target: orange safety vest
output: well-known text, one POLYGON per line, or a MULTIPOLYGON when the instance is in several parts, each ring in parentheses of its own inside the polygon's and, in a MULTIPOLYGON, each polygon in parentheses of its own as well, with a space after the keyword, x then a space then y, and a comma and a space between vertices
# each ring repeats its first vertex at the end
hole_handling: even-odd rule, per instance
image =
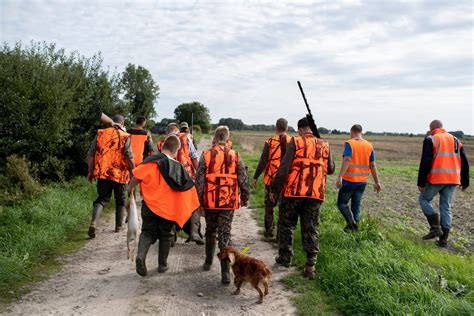
POLYGON ((447 132, 443 129, 434 129, 429 137, 431 137, 433 145, 433 153, 434 155, 432 163, 432 167, 427 179, 430 184, 460 184, 461 161, 460 154, 460 150, 462 146, 461 142, 455 137, 447 132))
MULTIPOLYGON (((178 151, 177 155, 176 160, 180 162, 183 166, 190 176, 194 178, 196 170, 195 170, 190 154, 187 140, 187 136, 186 133, 180 133, 178 136, 180 140, 181 144, 181 148, 178 151)), ((157 147, 160 152, 162 152, 163 145, 165 141, 165 137, 157 142, 157 147)))
POLYGON ((216 145, 209 150, 204 151, 204 155, 206 167, 206 171, 203 198, 203 206, 205 209, 226 210, 235 210, 240 208, 237 169, 239 161, 239 154, 233 150, 229 149, 227 146, 223 147, 216 145))
POLYGON ((311 134, 306 134, 303 136, 294 137, 295 149, 295 156, 293 160, 288 173, 283 191, 283 196, 287 197, 310 198, 324 201, 325 197, 327 169, 328 171, 329 147, 328 142, 317 138, 311 134))
POLYGON ((140 190, 144 200, 149 209, 155 214, 168 220, 176 222, 182 228, 192 214, 199 206, 199 200, 195 186, 186 191, 175 191, 167 184, 161 172, 157 163, 149 162, 140 165, 133 170, 133 174, 140 180, 140 190))
POLYGON ((368 178, 370 174, 370 157, 373 151, 373 147, 369 141, 363 140, 350 139, 346 143, 350 145, 352 151, 352 155, 350 163, 346 173, 342 178, 347 181, 352 182, 368 182, 368 178))
POLYGON ((130 179, 129 172, 129 167, 127 162, 123 153, 125 144, 130 135, 122 131, 122 130, 110 127, 112 128, 99 129, 97 135, 97 139, 95 155, 94 177, 97 179, 104 179, 113 181, 124 184, 128 183, 130 179))
POLYGON ((131 144, 132 150, 134 157, 135 166, 139 165, 143 160, 145 146, 146 140, 147 142, 148 136, 147 131, 142 129, 137 129, 133 128, 129 130, 129 132, 131 140, 131 144))
POLYGON ((276 174, 280 165, 280 163, 286 151, 286 146, 292 138, 287 135, 275 135, 274 137, 267 139, 266 143, 269 149, 269 154, 266 166, 264 172, 264 184, 268 186, 272 183, 271 182, 276 174))

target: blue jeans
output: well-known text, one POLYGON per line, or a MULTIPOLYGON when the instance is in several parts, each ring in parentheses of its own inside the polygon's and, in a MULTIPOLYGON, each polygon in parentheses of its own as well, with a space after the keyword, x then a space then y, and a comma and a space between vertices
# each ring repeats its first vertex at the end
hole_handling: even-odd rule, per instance
POLYGON ((350 186, 344 186, 339 190, 337 203, 339 209, 343 215, 349 213, 347 212, 351 211, 354 219, 358 224, 360 221, 360 209, 362 197, 366 187, 366 184, 360 184, 362 185, 350 186), (351 201, 351 207, 349 208, 348 202, 351 201))
POLYGON ((425 186, 426 191, 421 193, 419 197, 419 201, 421 208, 426 216, 434 215, 436 212, 432 205, 432 201, 435 196, 439 193, 440 196, 439 201, 440 214, 441 220, 441 224, 442 228, 447 229, 451 229, 452 220, 452 216, 451 207, 452 201, 457 185, 451 184, 431 184, 427 183, 426 188, 425 186))

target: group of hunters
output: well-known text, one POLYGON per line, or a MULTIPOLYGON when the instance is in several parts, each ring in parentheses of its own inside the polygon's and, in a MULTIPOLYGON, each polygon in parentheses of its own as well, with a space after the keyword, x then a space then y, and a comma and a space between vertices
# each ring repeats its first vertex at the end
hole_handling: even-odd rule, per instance
MULTIPOLYGON (((125 118, 118 114, 110 118, 103 114, 101 120, 112 127, 99 130, 88 152, 89 180, 97 179, 98 196, 93 205, 92 220, 88 233, 91 238, 95 238, 97 221, 100 213, 110 200, 113 190, 116 203, 115 232, 121 231, 126 209, 126 193, 134 194, 134 188, 139 185, 142 198, 142 227, 136 259, 137 274, 147 276, 145 261, 149 247, 159 239, 158 272, 163 273, 168 269, 167 258, 176 236, 176 230, 188 227, 189 240, 205 245, 206 258, 202 269, 211 270, 217 245, 221 249, 231 244, 231 229, 234 211, 247 204, 249 199, 249 182, 246 168, 239 153, 233 150, 228 127, 220 126, 215 129, 211 147, 198 156, 189 125, 185 122, 168 124, 164 138, 158 142, 156 153, 150 132, 145 129, 146 118, 138 117, 135 127, 126 132, 124 126, 125 118), (200 235, 200 216, 206 217, 205 242, 200 235)), ((292 261, 294 233, 299 217, 303 247, 307 257, 304 272, 309 279, 315 279, 315 266, 319 250, 319 230, 320 208, 325 199, 326 177, 336 170, 328 142, 315 136, 307 117, 298 120, 298 136, 288 136, 288 121, 280 117, 276 123, 276 135, 266 141, 251 184, 255 188, 262 172, 265 189, 265 237, 274 237, 274 208, 279 202, 279 213, 276 236, 279 245, 278 256, 274 259, 278 265, 289 267, 292 261)), ((436 120, 430 123, 430 132, 424 141, 418 180, 419 202, 430 226, 429 232, 423 239, 439 238, 436 244, 446 248, 452 220, 451 205, 456 187, 460 186, 464 192, 469 185, 469 167, 464 148, 459 140, 444 129, 440 121, 436 120), (431 205, 436 194, 440 195, 439 215, 431 205)), ((339 191, 337 205, 346 222, 345 232, 357 231, 361 218, 361 200, 371 174, 376 194, 380 192, 381 186, 376 166, 375 152, 372 144, 362 137, 362 127, 357 124, 350 129, 350 139, 345 142, 342 163, 336 182, 339 191)), ((221 281, 225 284, 230 283, 229 261, 221 261, 221 281)))

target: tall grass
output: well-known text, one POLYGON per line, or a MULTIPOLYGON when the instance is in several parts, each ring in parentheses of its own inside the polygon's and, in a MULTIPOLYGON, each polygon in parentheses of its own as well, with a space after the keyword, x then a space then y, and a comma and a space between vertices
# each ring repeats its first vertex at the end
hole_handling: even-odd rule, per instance
MULTIPOLYGON (((80 225, 88 221, 90 214, 92 202, 95 197, 95 188, 84 179, 77 179, 68 184, 50 186, 45 189, 44 193, 40 196, 12 206, 0 208, 0 297, 5 298, 15 296, 18 289, 24 284, 37 278, 37 273, 42 269, 38 268, 56 252, 77 229, 80 225)), ((81 240, 85 240, 85 234, 81 240)))
MULTIPOLYGON (((321 212, 320 240, 321 251, 318 257, 317 269, 318 277, 316 281, 309 281, 299 274, 290 276, 284 280, 285 284, 300 295, 295 299, 299 313, 305 315, 322 314, 319 292, 330 297, 325 301, 344 313, 351 314, 414 315, 472 315, 474 311, 474 265, 472 257, 466 257, 440 250, 430 243, 413 242, 413 236, 405 236, 406 232, 384 226, 375 218, 363 219, 359 233, 343 233, 344 222, 336 206, 335 192, 329 191, 321 212)), ((294 243, 294 265, 302 269, 305 262, 305 255, 302 248, 300 231, 298 225, 294 243)), ((263 217, 263 186, 261 182, 253 193, 250 206, 257 209, 257 215, 261 224, 263 217)), ((258 154, 244 154, 243 158, 247 165, 251 176, 258 160, 258 154)))

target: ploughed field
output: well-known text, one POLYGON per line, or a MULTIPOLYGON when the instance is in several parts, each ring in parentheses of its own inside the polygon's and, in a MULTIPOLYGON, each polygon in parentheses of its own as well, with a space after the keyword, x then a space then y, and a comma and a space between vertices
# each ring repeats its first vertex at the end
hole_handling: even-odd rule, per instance
MULTIPOLYGON (((400 230, 406 234, 407 238, 416 238, 427 231, 427 223, 418 203, 417 177, 419 161, 421 156, 423 137, 386 136, 365 136, 373 144, 376 152, 377 165, 380 175, 382 186, 382 191, 378 196, 374 193, 371 184, 367 187, 362 206, 362 217, 374 217, 381 220, 383 224, 400 230)), ((474 190, 472 186, 465 192, 457 191, 453 202, 453 227, 450 237, 452 250, 471 253, 474 249, 474 217, 472 213, 474 206, 474 190)), ((268 133, 248 132, 232 132, 232 138, 244 151, 259 154, 265 140, 273 134, 268 133)), ((340 167, 344 141, 348 139, 349 135, 323 135, 323 138, 329 141, 331 152, 336 162, 336 174, 328 177, 328 190, 338 193, 335 184, 336 176, 340 167)), ((461 140, 466 150, 468 157, 472 163, 474 155, 474 138, 469 138, 461 140)), ((471 182, 474 175, 474 167, 471 166, 471 182)), ((433 203, 438 207, 438 200, 433 203)), ((368 183, 373 183, 371 178, 368 183)))

